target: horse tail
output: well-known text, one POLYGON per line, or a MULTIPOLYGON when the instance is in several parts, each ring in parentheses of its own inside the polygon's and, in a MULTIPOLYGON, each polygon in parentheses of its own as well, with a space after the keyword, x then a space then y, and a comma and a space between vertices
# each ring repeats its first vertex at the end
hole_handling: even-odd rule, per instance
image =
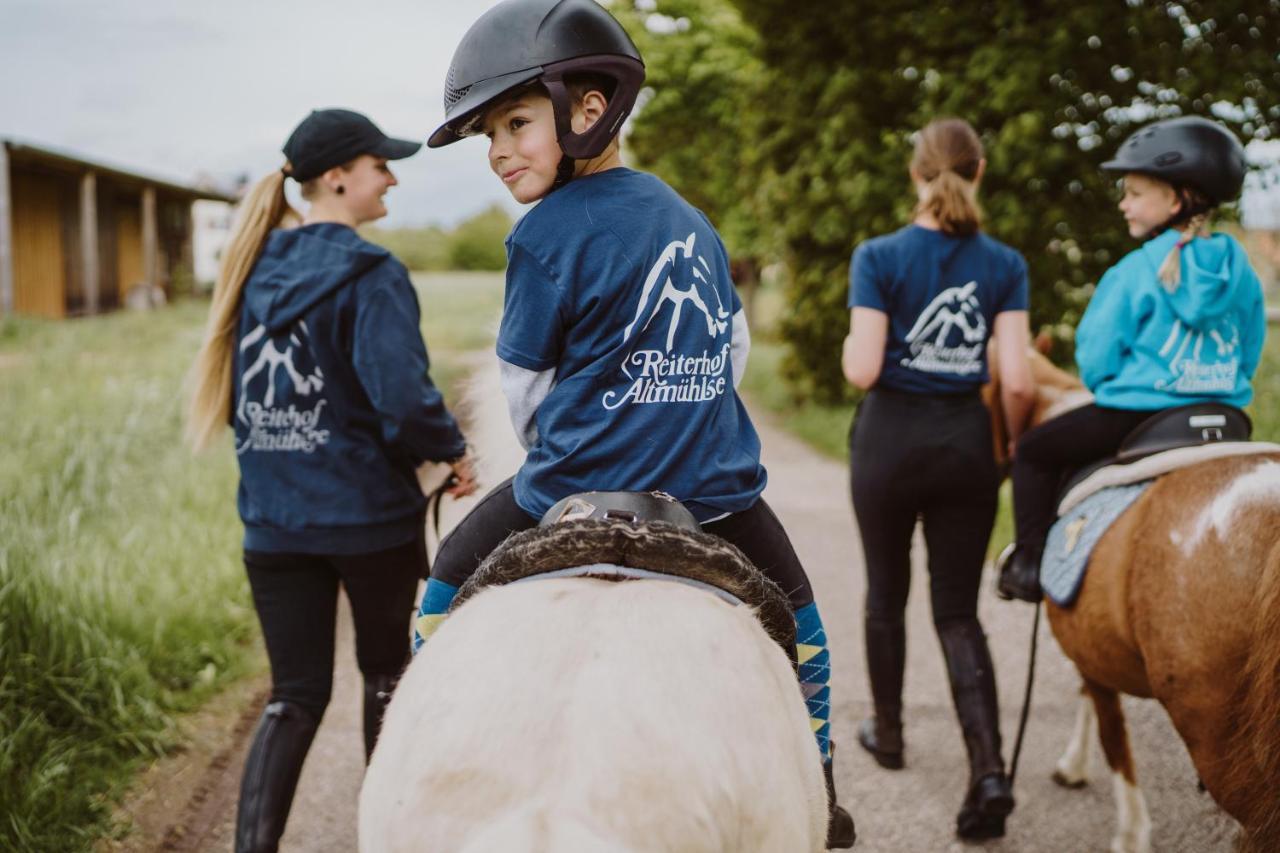
POLYGON ((1235 786, 1249 805, 1245 825, 1247 839, 1256 850, 1280 849, 1280 808, 1276 807, 1275 779, 1280 779, 1280 674, 1280 541, 1271 546, 1262 568, 1253 616, 1249 651, 1245 668, 1245 687, 1237 745, 1230 753, 1236 757, 1232 775, 1235 786))

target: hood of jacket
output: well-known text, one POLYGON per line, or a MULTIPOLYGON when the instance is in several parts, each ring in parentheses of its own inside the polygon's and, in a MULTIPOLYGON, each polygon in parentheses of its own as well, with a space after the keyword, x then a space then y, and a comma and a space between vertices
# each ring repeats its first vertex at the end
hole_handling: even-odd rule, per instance
MULTIPOLYGON (((1201 327, 1223 315, 1236 304, 1240 288, 1246 285, 1250 270, 1248 259, 1239 243, 1228 235, 1215 233, 1207 237, 1196 237, 1180 251, 1181 279, 1176 289, 1171 294, 1162 284, 1159 289, 1176 315, 1187 325, 1201 327)), ((1144 244, 1141 252, 1157 271, 1181 236, 1177 231, 1171 229, 1144 244)))
POLYGON ((276 229, 269 234, 262 251, 246 283, 243 297, 247 310, 273 334, 285 329, 310 308, 333 291, 365 273, 391 255, 388 251, 365 241, 350 227, 335 223, 317 223, 290 229, 276 229))

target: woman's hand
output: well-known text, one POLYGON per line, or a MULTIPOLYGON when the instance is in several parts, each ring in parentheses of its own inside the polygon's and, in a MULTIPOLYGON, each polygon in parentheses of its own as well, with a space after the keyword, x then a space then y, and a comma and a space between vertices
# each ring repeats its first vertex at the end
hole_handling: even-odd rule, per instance
POLYGON ((456 499, 473 494, 478 487, 473 456, 469 448, 461 458, 449 463, 452 471, 452 485, 444 491, 456 499))

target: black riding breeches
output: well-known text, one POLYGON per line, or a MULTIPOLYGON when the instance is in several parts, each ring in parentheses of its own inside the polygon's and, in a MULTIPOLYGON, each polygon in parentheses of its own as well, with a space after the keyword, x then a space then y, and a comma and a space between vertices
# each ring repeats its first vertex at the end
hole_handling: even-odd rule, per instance
POLYGON ((339 583, 345 588, 353 618, 357 663, 364 676, 398 675, 410 657, 410 624, 418 581, 426 567, 425 541, 420 537, 415 541, 378 552, 354 555, 319 555, 246 551, 244 557, 255 605, 264 635, 273 681, 271 701, 289 701, 302 706, 319 719, 326 709, 332 689, 335 647, 335 630, 339 583))
POLYGON ((867 577, 866 617, 876 620, 901 620, 909 592, 911 542, 917 520, 922 521, 927 550, 934 624, 976 617, 977 594, 997 505, 997 477, 993 454, 989 412, 978 395, 928 395, 873 389, 859 405, 850 438, 851 493, 865 557, 867 577))
POLYGON ((1057 497, 1066 477, 1080 468, 1115 454, 1126 436, 1155 412, 1102 408, 1091 404, 1070 411, 1045 422, 1024 434, 1017 444, 1012 469, 1016 537, 1019 544, 1041 547, 1055 519, 1057 497))
MULTIPOLYGON (((491 490, 442 542, 431 571, 431 577, 459 588, 477 569, 482 561, 511 534, 537 526, 538 521, 521 509, 514 498, 512 481, 508 480, 491 490)), ((795 610, 813 602, 813 592, 803 568, 782 525, 762 497, 749 509, 702 525, 702 531, 727 540, 742 550, 749 560, 786 593, 795 610)))

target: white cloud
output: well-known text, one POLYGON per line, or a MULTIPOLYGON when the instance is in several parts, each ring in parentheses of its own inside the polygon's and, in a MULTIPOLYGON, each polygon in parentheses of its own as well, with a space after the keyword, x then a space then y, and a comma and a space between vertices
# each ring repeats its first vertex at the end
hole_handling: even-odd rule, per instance
MULTIPOLYGON (((455 45, 471 23, 497 0, 372 0, 363 4, 323 0, 226 0, 216 3, 176 3, 151 0, 0 0, 0 135, 67 149, 82 155, 188 182, 203 171, 227 178, 246 171, 255 178, 281 165, 280 148, 291 129, 313 107, 346 106, 366 113, 389 134, 423 140, 443 118, 442 87, 455 45)), ((397 165, 402 184, 391 194, 389 225, 435 221, 450 223, 495 202, 519 211, 499 182, 487 169, 482 142, 464 141, 446 149, 423 152, 397 165)))

